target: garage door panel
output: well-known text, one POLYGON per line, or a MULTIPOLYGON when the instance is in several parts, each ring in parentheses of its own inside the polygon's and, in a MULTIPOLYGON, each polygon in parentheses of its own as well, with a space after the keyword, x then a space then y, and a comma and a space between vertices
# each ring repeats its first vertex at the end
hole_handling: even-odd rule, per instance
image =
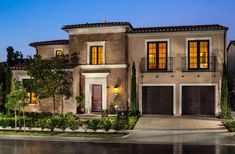
POLYGON ((200 113, 198 109, 200 108, 200 104, 199 101, 200 103, 199 87, 193 87, 193 91, 191 87, 183 87, 183 113, 186 114, 199 115, 200 113))
POLYGON ((215 87, 213 86, 183 86, 182 89, 182 114, 187 115, 214 115, 215 94, 215 87))
POLYGON ((146 114, 172 114, 173 112, 173 87, 171 86, 144 86, 142 90, 142 101, 143 113, 146 114))
POLYGON ((202 103, 201 104, 200 106, 201 110, 201 114, 204 115, 212 115, 214 114, 214 110, 215 106, 214 108, 215 96, 214 98, 215 94, 215 90, 213 86, 209 86, 211 87, 203 87, 203 91, 202 89, 203 92, 201 94, 201 98, 200 98, 202 103))

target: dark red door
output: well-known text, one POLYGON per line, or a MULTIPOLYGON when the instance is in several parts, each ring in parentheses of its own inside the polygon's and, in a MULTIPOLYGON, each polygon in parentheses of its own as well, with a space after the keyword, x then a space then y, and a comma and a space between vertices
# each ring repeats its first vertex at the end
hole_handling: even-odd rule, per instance
POLYGON ((101 111, 102 109, 102 85, 92 85, 92 111, 101 111))

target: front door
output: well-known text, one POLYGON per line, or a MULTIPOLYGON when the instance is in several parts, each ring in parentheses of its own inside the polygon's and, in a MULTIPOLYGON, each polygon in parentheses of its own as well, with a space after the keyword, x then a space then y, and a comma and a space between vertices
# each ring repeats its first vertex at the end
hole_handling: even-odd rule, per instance
POLYGON ((92 111, 101 111, 102 109, 102 85, 92 85, 92 111))

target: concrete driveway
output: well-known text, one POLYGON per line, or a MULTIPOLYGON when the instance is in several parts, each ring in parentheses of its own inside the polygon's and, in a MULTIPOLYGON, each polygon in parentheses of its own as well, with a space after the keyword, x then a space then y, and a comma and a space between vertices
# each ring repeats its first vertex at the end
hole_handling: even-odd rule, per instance
POLYGON ((183 116, 175 117, 177 116, 159 115, 142 115, 139 119, 134 129, 135 130, 210 130, 227 131, 225 127, 223 125, 220 119, 208 117, 185 116, 183 116))

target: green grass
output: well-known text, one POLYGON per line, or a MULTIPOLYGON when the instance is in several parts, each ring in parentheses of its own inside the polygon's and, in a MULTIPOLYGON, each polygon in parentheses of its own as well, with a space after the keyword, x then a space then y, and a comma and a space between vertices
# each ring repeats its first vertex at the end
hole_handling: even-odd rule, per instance
POLYGON ((88 133, 82 132, 57 132, 39 131, 28 131, 24 132, 6 131, 0 131, 0 135, 8 135, 31 136, 53 136, 70 137, 78 137, 95 138, 108 138, 119 137, 127 135, 127 133, 115 133, 97 132, 86 132, 88 133))
POLYGON ((49 136, 54 135, 50 132, 46 132, 38 131, 30 131, 22 132, 8 131, 0 131, 0 135, 19 135, 34 136, 49 136))
POLYGON ((58 134, 59 136, 68 137, 80 137, 95 138, 108 138, 119 137, 127 135, 127 133, 107 133, 103 132, 97 133, 89 133, 91 132, 87 133, 80 133, 71 132, 67 133, 64 133, 58 134))

